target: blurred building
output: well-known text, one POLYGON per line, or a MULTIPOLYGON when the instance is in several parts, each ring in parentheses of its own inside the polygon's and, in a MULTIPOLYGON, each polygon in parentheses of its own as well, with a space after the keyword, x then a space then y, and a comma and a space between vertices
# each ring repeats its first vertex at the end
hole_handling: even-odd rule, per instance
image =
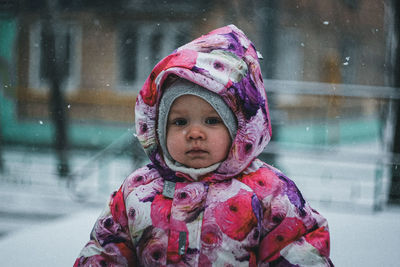
MULTIPOLYGON (((385 153, 392 134, 386 131, 390 118, 381 115, 390 113, 388 96, 381 97, 376 92, 387 86, 392 71, 388 63, 389 48, 388 39, 388 6, 384 1, 346 0, 312 1, 308 0, 254 1, 194 1, 172 0, 164 1, 120 0, 116 1, 70 0, 49 1, 1 0, 0 5, 0 75, 3 88, 0 96, 1 131, 2 143, 42 146, 51 146, 56 132, 51 113, 52 70, 55 66, 62 70, 59 79, 64 106, 60 112, 65 112, 69 148, 86 147, 101 148, 108 145, 133 126, 135 97, 155 63, 182 44, 217 27, 233 23, 243 30, 253 41, 264 57, 263 64, 264 77, 269 95, 275 132, 273 141, 295 147, 306 145, 331 149, 341 145, 375 144, 385 153), (54 31, 55 57, 49 60, 49 24, 54 31)), ((375 174, 369 173, 372 180, 375 174)))
POLYGON ((190 5, 178 0, 170 6, 166 5, 152 7, 145 1, 60 1, 51 10, 45 1, 10 1, 9 12, 3 12, 2 27, 2 36, 6 35, 10 42, 2 44, 9 54, 8 63, 13 69, 14 82, 7 91, 12 94, 13 109, 3 125, 10 126, 3 129, 5 142, 34 142, 45 144, 51 140, 51 119, 49 106, 51 91, 51 71, 56 60, 62 71, 60 83, 62 88, 72 145, 104 145, 117 136, 119 132, 105 134, 111 125, 113 129, 132 127, 134 119, 133 109, 136 95, 154 64, 180 44, 188 40, 195 17, 199 14, 206 3, 190 5), (48 60, 47 53, 51 49, 47 39, 47 27, 49 23, 53 26, 56 55, 53 60, 48 60), (88 127, 94 124, 84 132, 81 127, 88 127), (102 134, 98 134, 103 127, 102 134))
MULTIPOLYGON (((382 1, 331 1, 321 4, 314 1, 269 1, 275 4, 258 1, 202 1, 168 1, 163 4, 152 4, 147 1, 100 1, 58 1, 58 5, 46 12, 47 1, 4 1, 2 16, 2 35, 7 37, 8 43, 2 38, 3 59, 12 69, 12 89, 8 89, 15 98, 15 115, 11 118, 15 124, 35 122, 30 129, 46 127, 48 123, 50 82, 49 71, 52 67, 46 60, 47 47, 44 24, 51 23, 54 27, 57 51, 63 63, 63 70, 61 84, 66 101, 66 109, 70 123, 100 124, 109 123, 132 125, 135 96, 155 63, 174 49, 189 40, 216 27, 234 23, 244 30, 254 41, 264 56, 264 78, 280 80, 322 82, 338 84, 384 85, 386 72, 385 63, 386 57, 385 8, 382 1)), ((355 117, 376 114, 379 107, 376 99, 355 99, 347 100, 333 92, 329 97, 311 96, 296 97, 285 95, 277 96, 274 102, 288 119, 299 121, 309 118, 334 118, 343 114, 350 114, 355 117)), ((27 135, 27 131, 13 131, 8 134, 6 126, 3 140, 22 142, 24 138, 15 133, 27 135)))

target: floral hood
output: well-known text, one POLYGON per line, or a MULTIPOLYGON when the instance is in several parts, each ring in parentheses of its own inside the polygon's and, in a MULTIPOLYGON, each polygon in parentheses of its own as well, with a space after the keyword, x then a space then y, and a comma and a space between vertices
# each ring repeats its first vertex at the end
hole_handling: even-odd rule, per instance
POLYGON ((167 166, 162 156, 162 152, 157 136, 157 120, 158 106, 162 93, 163 83, 170 74, 186 79, 220 95, 235 114, 238 124, 238 129, 227 157, 213 174, 211 179, 220 181, 237 175, 249 166, 252 161, 261 153, 271 138, 271 129, 267 98, 258 59, 259 55, 254 46, 241 30, 232 24, 215 30, 179 48, 163 59, 155 66, 142 88, 137 98, 135 110, 136 131, 139 140, 148 156, 157 169, 168 178, 175 175, 167 175, 173 173, 167 166))

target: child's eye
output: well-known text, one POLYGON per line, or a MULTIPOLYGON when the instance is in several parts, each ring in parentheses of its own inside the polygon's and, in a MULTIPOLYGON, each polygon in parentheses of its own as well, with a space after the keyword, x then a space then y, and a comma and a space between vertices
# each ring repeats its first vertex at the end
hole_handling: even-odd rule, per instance
POLYGON ((183 126, 187 124, 187 120, 182 118, 179 118, 172 120, 171 124, 178 126, 183 126))
POLYGON ((211 117, 209 119, 208 117, 205 121, 207 125, 208 124, 214 125, 212 124, 217 124, 221 123, 221 119, 217 117, 211 117))

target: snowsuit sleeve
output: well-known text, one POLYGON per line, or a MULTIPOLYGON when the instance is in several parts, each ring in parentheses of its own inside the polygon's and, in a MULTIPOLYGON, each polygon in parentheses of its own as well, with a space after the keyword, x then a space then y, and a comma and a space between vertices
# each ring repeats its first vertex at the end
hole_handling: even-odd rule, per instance
POLYGON ((113 193, 107 206, 95 223, 95 224, 90 235, 90 240, 82 250, 73 267, 82 266, 135 266, 136 260, 135 251, 129 233, 128 222, 122 188, 113 193))
POLYGON ((261 203, 262 210, 261 221, 261 236, 258 251, 258 262, 259 266, 334 266, 329 258, 330 246, 330 240, 327 220, 309 205, 304 199, 294 182, 277 170, 269 166, 264 166, 254 173, 243 178, 243 181, 253 189, 261 203))

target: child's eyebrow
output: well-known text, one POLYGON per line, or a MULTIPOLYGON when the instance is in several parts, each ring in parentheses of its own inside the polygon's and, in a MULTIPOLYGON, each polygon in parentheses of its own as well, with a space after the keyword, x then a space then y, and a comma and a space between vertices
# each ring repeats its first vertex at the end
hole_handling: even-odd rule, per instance
MULTIPOLYGON (((186 109, 187 108, 171 107, 170 112, 169 110, 169 115, 174 114, 174 115, 177 114, 177 115, 189 113, 188 112, 186 109)), ((216 110, 212 107, 208 107, 206 108, 201 111, 205 114, 206 114, 214 116, 220 116, 216 110)))
POLYGON ((209 114, 213 114, 219 116, 219 114, 214 108, 210 108, 205 111, 209 114))
POLYGON ((178 113, 176 114, 181 114, 187 112, 183 110, 178 108, 171 108, 169 114, 178 113))

